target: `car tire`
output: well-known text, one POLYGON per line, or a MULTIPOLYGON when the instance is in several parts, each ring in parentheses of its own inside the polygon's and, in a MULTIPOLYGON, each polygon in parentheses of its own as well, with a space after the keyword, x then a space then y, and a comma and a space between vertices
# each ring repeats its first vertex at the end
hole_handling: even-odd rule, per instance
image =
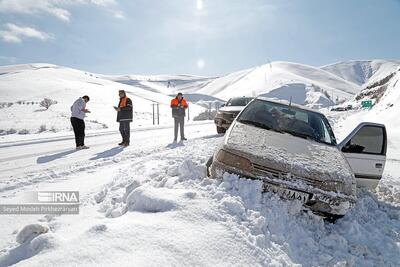
POLYGON ((334 224, 340 219, 344 217, 344 215, 336 215, 328 214, 330 215, 325 215, 324 220, 325 221, 329 223, 334 224))
POLYGON ((217 133, 220 134, 224 134, 226 131, 226 129, 221 127, 218 127, 217 125, 217 133))
POLYGON ((210 170, 212 162, 213 162, 213 156, 211 156, 208 160, 206 164, 206 174, 209 179, 211 175, 211 174, 210 170))

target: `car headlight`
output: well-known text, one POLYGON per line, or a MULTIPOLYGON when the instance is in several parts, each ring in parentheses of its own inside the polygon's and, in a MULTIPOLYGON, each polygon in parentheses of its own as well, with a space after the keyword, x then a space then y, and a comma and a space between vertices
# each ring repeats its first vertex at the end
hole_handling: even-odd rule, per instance
POLYGON ((253 166, 251 162, 247 159, 243 157, 234 154, 221 149, 218 153, 216 159, 220 162, 225 164, 229 166, 235 167, 235 168, 250 172, 251 171, 253 170, 253 166))
MULTIPOLYGON (((348 194, 349 193, 348 191, 350 190, 346 190, 345 186, 344 186, 343 182, 335 181, 322 181, 323 189, 327 191, 340 192, 348 194)), ((350 189, 351 191, 351 188, 350 189)))
POLYGON ((237 116, 233 113, 229 113, 225 112, 224 114, 223 112, 223 117, 226 119, 232 120, 237 116))
POLYGON ((219 111, 217 111, 216 116, 217 117, 223 117, 223 112, 219 111))

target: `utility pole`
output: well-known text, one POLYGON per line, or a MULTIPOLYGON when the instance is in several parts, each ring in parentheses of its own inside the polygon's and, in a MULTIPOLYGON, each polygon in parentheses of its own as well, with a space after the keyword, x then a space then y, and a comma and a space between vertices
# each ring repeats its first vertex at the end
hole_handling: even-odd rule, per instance
POLYGON ((152 113, 153 121, 153 125, 155 125, 155 105, 156 104, 152 103, 152 113))
POLYGON ((152 109, 153 125, 155 125, 156 123, 157 120, 157 125, 159 125, 160 121, 159 108, 159 103, 154 102, 150 105, 152 105, 152 109))
POLYGON ((159 103, 157 103, 157 123, 159 126, 160 122, 160 118, 159 107, 159 103))

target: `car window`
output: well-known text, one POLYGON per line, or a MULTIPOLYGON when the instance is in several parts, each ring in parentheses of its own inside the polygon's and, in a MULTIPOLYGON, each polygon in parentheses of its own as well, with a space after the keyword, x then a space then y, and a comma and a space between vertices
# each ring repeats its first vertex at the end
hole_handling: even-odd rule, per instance
POLYGON ((342 151, 346 153, 355 153, 376 154, 384 154, 384 148, 385 136, 384 130, 382 127, 370 126, 364 126, 349 140, 343 148, 342 151))
POLYGON ((296 136, 313 140, 331 145, 336 145, 336 141, 329 124, 325 117, 321 114, 314 112, 278 103, 257 99, 248 105, 238 118, 238 121, 260 127, 281 132, 285 132, 296 136))
POLYGON ((305 112, 296 112, 296 114, 294 116, 296 119, 304 121, 304 122, 308 123, 308 114, 305 112))
POLYGON ((240 98, 233 98, 228 101, 226 105, 227 106, 246 106, 252 99, 253 98, 242 97, 240 98))

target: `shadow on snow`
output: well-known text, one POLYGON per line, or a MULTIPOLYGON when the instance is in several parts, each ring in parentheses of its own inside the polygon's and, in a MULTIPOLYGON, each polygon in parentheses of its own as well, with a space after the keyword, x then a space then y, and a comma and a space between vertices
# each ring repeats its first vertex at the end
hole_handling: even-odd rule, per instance
POLYGON ((118 154, 123 151, 123 147, 119 146, 118 147, 114 147, 110 149, 96 154, 94 157, 90 158, 90 160, 95 160, 103 158, 107 158, 112 157, 118 154))
POLYGON ((37 158, 37 163, 40 164, 47 163, 64 157, 77 151, 78 150, 74 149, 72 150, 64 151, 62 152, 50 155, 42 156, 37 158))

